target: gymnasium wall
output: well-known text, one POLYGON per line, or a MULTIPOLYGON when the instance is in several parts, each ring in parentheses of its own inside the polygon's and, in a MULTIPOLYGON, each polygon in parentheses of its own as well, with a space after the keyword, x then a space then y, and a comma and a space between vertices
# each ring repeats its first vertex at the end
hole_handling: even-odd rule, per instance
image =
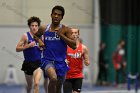
POLYGON ((26 25, 26 21, 29 17, 33 16, 37 16, 41 18, 43 24, 50 23, 51 21, 50 16, 52 8, 56 5, 62 5, 65 9, 65 15, 63 21, 66 24, 91 24, 93 20, 92 21, 93 7, 93 0, 87 0, 89 1, 83 0, 68 0, 70 1, 64 0, 30 0, 0 0, 0 19, 0 25, 17 25, 22 24, 26 25))

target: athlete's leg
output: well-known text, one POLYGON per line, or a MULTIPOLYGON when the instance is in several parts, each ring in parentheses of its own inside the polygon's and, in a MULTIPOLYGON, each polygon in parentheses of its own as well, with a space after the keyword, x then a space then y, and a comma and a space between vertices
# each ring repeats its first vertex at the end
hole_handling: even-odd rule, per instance
POLYGON ((42 72, 43 71, 39 68, 37 68, 34 72, 33 74, 34 78, 34 93, 39 93, 39 86, 40 88, 39 83, 41 78, 42 72))
POLYGON ((34 76, 25 74, 25 76, 27 84, 26 89, 27 89, 27 93, 31 93, 32 85, 33 81, 33 77, 34 76))
POLYGON ((44 77, 44 85, 45 93, 48 93, 48 89, 49 79, 50 78, 44 77))
POLYGON ((71 93, 79 93, 81 92, 74 91, 71 93))
POLYGON ((64 82, 65 78, 65 76, 58 76, 57 78, 57 82, 56 89, 57 93, 61 93, 62 86, 64 82))
POLYGON ((47 70, 47 74, 50 80, 49 82, 48 89, 48 93, 57 93, 56 89, 57 77, 56 72, 54 68, 55 67, 49 67, 47 70))
POLYGON ((70 79, 66 79, 64 82, 63 87, 63 93, 72 93, 72 81, 71 83, 70 79))
POLYGON ((76 78, 74 82, 73 83, 73 87, 72 85, 73 89, 73 92, 71 93, 80 93, 81 92, 82 84, 82 80, 84 79, 80 78, 76 78))

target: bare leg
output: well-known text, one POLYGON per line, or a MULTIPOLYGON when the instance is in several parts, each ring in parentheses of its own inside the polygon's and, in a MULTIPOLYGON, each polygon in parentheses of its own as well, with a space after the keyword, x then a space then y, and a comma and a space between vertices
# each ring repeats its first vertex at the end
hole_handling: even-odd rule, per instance
POLYGON ((72 93, 81 93, 79 92, 73 91, 72 93))
POLYGON ((44 85, 45 93, 48 93, 48 89, 49 79, 48 78, 44 78, 44 85))
POLYGON ((53 67, 51 67, 47 69, 47 73, 49 77, 50 81, 49 82, 48 89, 48 93, 57 93, 56 89, 57 77, 55 70, 53 67))
POLYGON ((27 93, 31 93, 32 85, 33 81, 33 77, 34 76, 25 74, 25 76, 27 84, 26 88, 27 92, 27 93))
POLYGON ((57 86, 56 87, 57 93, 61 93, 62 86, 64 81, 65 77, 58 77, 57 80, 57 86))
POLYGON ((33 74, 34 76, 34 93, 39 93, 39 88, 40 86, 39 85, 42 74, 42 70, 39 68, 35 70, 33 74))

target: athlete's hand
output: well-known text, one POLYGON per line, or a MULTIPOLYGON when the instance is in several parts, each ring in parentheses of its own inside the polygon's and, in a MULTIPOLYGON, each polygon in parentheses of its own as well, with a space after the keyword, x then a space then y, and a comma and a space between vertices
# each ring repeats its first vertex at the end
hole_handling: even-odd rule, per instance
POLYGON ((40 48, 41 46, 44 50, 45 45, 43 41, 35 35, 34 34, 34 38, 38 43, 40 48))
POLYGON ((62 34, 60 28, 61 27, 56 27, 55 30, 59 36, 60 35, 62 34))
POLYGON ((66 37, 66 33, 68 29, 66 28, 68 27, 63 26, 62 28, 58 27, 55 28, 55 30, 60 37, 62 38, 66 37))
POLYGON ((29 44, 25 44, 24 49, 30 48, 35 46, 35 41, 30 42, 29 44))
POLYGON ((85 62, 85 65, 88 66, 91 64, 89 62, 85 62))
POLYGON ((33 41, 28 44, 30 48, 31 47, 34 47, 36 43, 34 42, 36 41, 33 41))

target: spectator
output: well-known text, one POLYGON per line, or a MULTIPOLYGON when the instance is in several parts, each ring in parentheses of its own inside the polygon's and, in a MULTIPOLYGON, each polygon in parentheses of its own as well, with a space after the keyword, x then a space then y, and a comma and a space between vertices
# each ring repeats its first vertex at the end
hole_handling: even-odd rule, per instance
POLYGON ((125 41, 124 40, 120 40, 118 44, 118 46, 116 50, 114 51, 113 56, 113 62, 116 73, 115 78, 115 84, 117 85, 121 83, 125 82, 126 77, 125 70, 126 66, 125 55, 125 48, 124 50, 125 45, 125 41), (122 75, 123 79, 122 77, 123 82, 120 82, 120 79, 119 79, 122 75))
POLYGON ((98 81, 98 85, 106 85, 107 83, 107 72, 108 64, 106 63, 105 52, 106 44, 102 42, 100 44, 100 48, 98 56, 99 64, 99 68, 98 81))

